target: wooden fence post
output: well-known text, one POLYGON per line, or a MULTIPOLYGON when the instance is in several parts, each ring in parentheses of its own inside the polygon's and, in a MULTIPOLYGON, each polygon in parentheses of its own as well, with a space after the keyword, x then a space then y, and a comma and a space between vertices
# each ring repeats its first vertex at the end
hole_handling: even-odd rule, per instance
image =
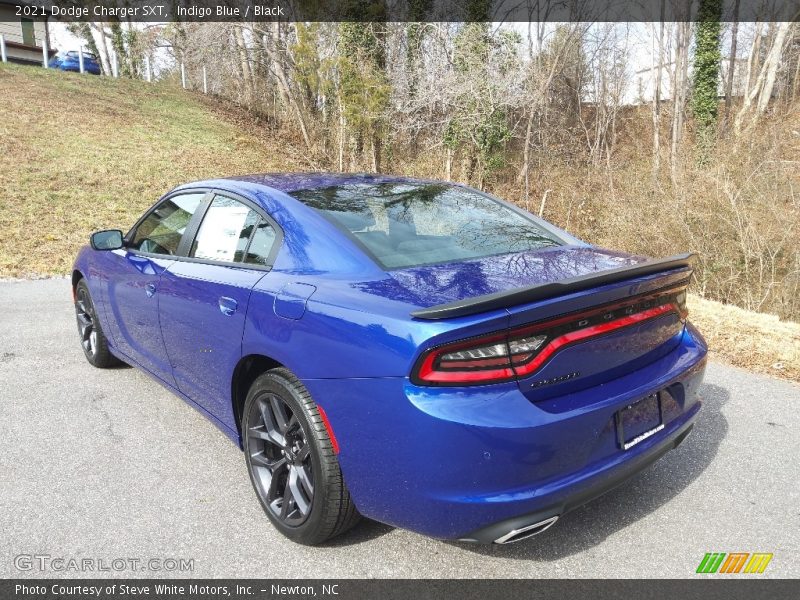
POLYGON ((7 58, 5 41, 4 37, 1 33, 0 36, 0 57, 2 58, 2 62, 7 62, 7 58))
POLYGON ((82 47, 79 47, 78 51, 79 63, 79 71, 82 75, 85 71, 84 60, 83 51, 82 47))
POLYGON ((182 88, 186 90, 186 84, 185 67, 183 62, 181 62, 181 76, 182 88))
POLYGON ((204 64, 202 68, 203 80, 203 90, 204 94, 208 94, 207 81, 207 74, 206 67, 204 64))

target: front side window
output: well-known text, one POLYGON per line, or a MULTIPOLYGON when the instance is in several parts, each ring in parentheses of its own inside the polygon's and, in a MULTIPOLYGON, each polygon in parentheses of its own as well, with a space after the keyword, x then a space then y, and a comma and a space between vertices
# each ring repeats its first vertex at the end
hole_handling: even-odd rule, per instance
POLYGON ((205 195, 204 193, 199 193, 174 196, 159 203, 138 226, 130 244, 131 249, 154 254, 175 255, 185 230, 205 195))
POLYGON ((214 198, 205 215, 192 246, 190 257, 225 262, 240 262, 245 258, 251 238, 261 219, 259 214, 240 202, 220 195, 214 198))
POLYGON ((382 184, 355 184, 291 192, 292 196, 320 212, 359 241, 383 268, 404 268, 534 250, 564 244, 555 234, 533 220, 482 194, 457 186, 441 183, 420 184, 386 183, 382 184))

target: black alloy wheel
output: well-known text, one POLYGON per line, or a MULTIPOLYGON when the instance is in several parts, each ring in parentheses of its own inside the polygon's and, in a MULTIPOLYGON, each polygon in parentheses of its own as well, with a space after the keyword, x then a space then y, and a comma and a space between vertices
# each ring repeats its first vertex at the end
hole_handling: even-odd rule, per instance
POLYGON ((98 368, 106 368, 115 366, 121 363, 109 350, 107 339, 104 334, 97 316, 96 309, 85 280, 81 279, 77 284, 75 290, 75 309, 78 331, 83 352, 89 363, 98 368))
POLYGON ((299 526, 309 517, 314 498, 313 468, 307 436, 291 408, 275 393, 265 393, 258 396, 250 407, 248 434, 249 443, 247 449, 257 485, 257 491, 272 514, 288 526, 299 526))
POLYGON ((319 408, 304 385, 286 368, 276 368, 259 375, 250 387, 241 415, 243 447, 249 475, 260 504, 273 524, 283 535, 296 542, 309 545, 322 543, 350 529, 360 518, 342 476, 334 444, 319 408))

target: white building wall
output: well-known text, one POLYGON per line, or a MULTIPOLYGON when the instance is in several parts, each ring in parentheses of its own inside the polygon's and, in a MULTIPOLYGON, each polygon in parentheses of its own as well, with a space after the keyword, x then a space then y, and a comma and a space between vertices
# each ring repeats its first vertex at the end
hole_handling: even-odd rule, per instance
MULTIPOLYGON (((6 41, 23 44, 23 35, 21 21, 20 17, 16 16, 14 6, 0 5, 0 34, 4 35, 6 41)), ((35 45, 40 48, 46 35, 46 30, 44 21, 38 20, 33 20, 35 45)))

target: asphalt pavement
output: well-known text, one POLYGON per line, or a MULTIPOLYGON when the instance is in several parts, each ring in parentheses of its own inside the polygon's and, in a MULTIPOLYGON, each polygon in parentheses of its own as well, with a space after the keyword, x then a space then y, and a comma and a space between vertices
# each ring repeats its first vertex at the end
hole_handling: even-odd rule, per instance
POLYGON ((712 362, 701 393, 705 405, 698 424, 684 444, 623 486, 569 514, 543 535, 510 546, 473 546, 441 541, 369 521, 325 547, 308 548, 288 541, 274 530, 255 499, 240 450, 195 410, 134 368, 96 370, 85 361, 78 343, 68 280, 0 282, 0 577, 184 576, 203 577, 478 577, 692 577, 705 552, 767 552, 775 555, 762 577, 799 577, 800 569, 800 386, 712 362))

